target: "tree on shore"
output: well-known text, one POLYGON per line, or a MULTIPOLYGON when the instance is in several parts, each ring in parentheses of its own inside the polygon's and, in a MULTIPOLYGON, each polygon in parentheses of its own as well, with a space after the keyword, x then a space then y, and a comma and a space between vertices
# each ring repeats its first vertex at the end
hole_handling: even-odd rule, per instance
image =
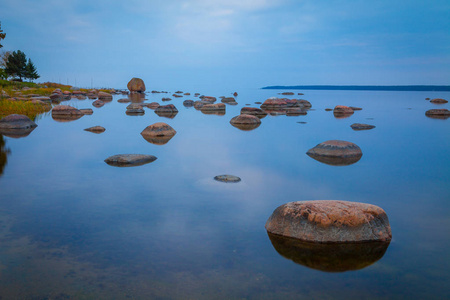
POLYGON ((32 59, 28 59, 28 62, 26 66, 25 71, 24 77, 29 79, 31 81, 39 78, 40 76, 37 72, 36 68, 31 60, 32 59))
POLYGON ((20 81, 21 81, 23 77, 26 77, 26 69, 27 63, 26 56, 22 51, 18 50, 14 51, 11 55, 10 54, 7 61, 5 70, 6 74, 10 77, 19 77, 20 81))
MULTIPOLYGON (((6 33, 3 33, 3 30, 1 28, 1 21, 0 23, 0 41, 1 43, 1 40, 5 39, 6 33)), ((0 43, 0 48, 1 48, 4 46, 0 43)))

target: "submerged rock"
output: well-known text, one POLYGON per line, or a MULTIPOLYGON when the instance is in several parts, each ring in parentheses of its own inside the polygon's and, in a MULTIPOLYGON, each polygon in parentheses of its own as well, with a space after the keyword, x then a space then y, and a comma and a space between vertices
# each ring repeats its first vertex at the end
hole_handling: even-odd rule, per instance
POLYGON ((118 100, 117 101, 117 102, 122 103, 128 103, 132 101, 128 98, 122 98, 118 100))
POLYGON ((430 102, 436 104, 443 104, 448 103, 448 101, 444 99, 440 98, 433 98, 435 99, 431 99, 430 102))
POLYGON ((390 242, 376 242, 354 243, 316 243, 306 242, 293 238, 272 234, 268 232, 269 239, 277 252, 282 256, 298 264, 314 269, 326 272, 341 272, 359 270, 368 267, 383 257, 386 251, 389 246, 390 242))
POLYGON ((314 201, 304 201, 290 202, 280 206, 273 212, 266 223, 265 228, 270 233, 297 239, 308 242, 323 243, 350 243, 371 242, 375 241, 382 242, 389 242, 392 236, 388 218, 384 210, 377 206, 364 203, 330 200, 318 200, 314 201))
POLYGON ((450 117, 450 111, 447 109, 431 109, 427 111, 426 110, 425 115, 428 117, 438 119, 446 119, 450 117))
POLYGON ((330 140, 319 144, 313 148, 309 150, 306 154, 316 160, 323 163, 331 165, 340 166, 349 165, 355 163, 360 160, 362 156, 362 152, 360 148, 355 144, 350 142, 338 140, 330 140))
POLYGON ((115 155, 107 158, 105 161, 108 165, 119 167, 125 167, 140 166, 154 161, 158 158, 152 155, 134 154, 118 154, 120 155, 115 155))
POLYGON ((242 114, 240 115, 235 117, 230 120, 231 125, 239 129, 244 131, 248 131, 253 130, 259 127, 261 123, 261 120, 257 117, 253 115, 242 114))
POLYGON ((355 123, 351 125, 351 128, 354 130, 369 130, 375 128, 375 126, 373 125, 359 123, 355 123))
POLYGON ((214 180, 222 182, 231 183, 236 183, 241 181, 241 178, 238 177, 233 175, 219 175, 214 177, 214 180))
POLYGON ((95 127, 90 127, 83 130, 99 134, 100 133, 104 132, 106 129, 104 127, 100 126, 93 126, 95 127))
POLYGON ((81 112, 85 115, 91 115, 93 114, 93 110, 89 108, 85 109, 80 109, 81 112))
POLYGON ((128 82, 127 87, 131 93, 141 93, 145 92, 146 88, 143 80, 139 78, 133 78, 128 82))

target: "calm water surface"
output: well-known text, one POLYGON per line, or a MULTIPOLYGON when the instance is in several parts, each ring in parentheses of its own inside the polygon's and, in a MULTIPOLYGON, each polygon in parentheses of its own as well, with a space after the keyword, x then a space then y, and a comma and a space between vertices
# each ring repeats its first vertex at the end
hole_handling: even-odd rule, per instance
MULTIPOLYGON (((450 99, 449 93, 439 92, 306 91, 304 96, 291 96, 309 100, 313 106, 305 117, 267 116, 258 129, 244 132, 228 124, 243 106, 275 96, 280 90, 249 90, 239 91, 238 106, 228 106, 225 116, 207 115, 182 105, 183 100, 197 98, 186 96, 167 102, 177 106, 179 113, 172 119, 160 117, 146 107, 144 116, 129 116, 124 113, 128 104, 118 103, 119 94, 102 108, 91 107, 92 100, 72 100, 64 103, 80 108, 93 108, 95 114, 70 122, 56 122, 48 113, 37 120, 38 127, 28 136, 23 138, 3 137, 7 160, 0 182, 0 298, 15 299, 305 299, 373 298, 378 299, 442 299, 450 297, 450 121, 425 117, 425 111, 432 108, 449 108, 448 104, 438 106, 426 101, 425 97, 450 99), (265 222, 276 207, 290 201, 323 199, 365 202, 380 206, 388 213, 394 238, 383 255, 368 263, 361 262, 359 270, 329 272, 336 262, 327 262, 308 250, 300 260, 289 256, 292 251, 283 252, 283 245, 271 242, 264 227, 265 222), (349 166, 333 166, 321 163, 307 156, 305 151, 330 138, 354 142, 364 151, 361 160, 349 166), (151 154, 159 158, 155 162, 138 167, 118 168, 104 164, 104 158, 121 153, 151 154), (165 146, 148 143, 140 134, 145 127, 156 122, 166 122, 178 132, 165 146), (337 119, 324 109, 338 104, 363 107, 349 118, 337 119), (214 181, 213 176, 231 173, 242 178, 241 183, 229 184, 214 181), (353 131, 349 126, 354 123, 376 124, 375 130, 353 131), (107 129, 101 135, 82 130, 99 124, 107 129)), ((232 91, 212 89, 208 91, 185 91, 214 96, 230 96, 232 91)), ((145 101, 162 103, 161 98, 172 94, 148 94, 145 101)))

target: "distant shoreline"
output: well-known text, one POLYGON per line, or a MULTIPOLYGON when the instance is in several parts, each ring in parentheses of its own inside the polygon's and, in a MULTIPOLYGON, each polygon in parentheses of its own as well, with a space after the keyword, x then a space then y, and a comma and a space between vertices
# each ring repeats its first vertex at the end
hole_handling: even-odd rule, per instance
POLYGON ((297 86, 269 86, 261 88, 262 89, 296 90, 344 90, 367 91, 441 91, 450 92, 450 86, 446 85, 409 85, 387 86, 374 86, 352 85, 301 85, 297 86))

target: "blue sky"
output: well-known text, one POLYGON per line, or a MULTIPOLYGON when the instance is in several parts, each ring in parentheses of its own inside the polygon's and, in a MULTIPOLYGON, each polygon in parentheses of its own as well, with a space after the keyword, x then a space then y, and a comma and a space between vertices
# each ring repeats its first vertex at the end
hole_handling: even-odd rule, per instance
POLYGON ((402 1, 388 0, 372 1, 216 0, 157 0, 99 1, 65 0, 0 0, 0 19, 3 31, 7 34, 1 50, 21 50, 33 60, 41 77, 38 81, 52 81, 87 87, 98 86, 123 88, 131 77, 142 77, 149 89, 195 89, 216 86, 232 89, 247 87, 259 88, 268 85, 340 84, 371 85, 450 84, 450 1, 402 1))

